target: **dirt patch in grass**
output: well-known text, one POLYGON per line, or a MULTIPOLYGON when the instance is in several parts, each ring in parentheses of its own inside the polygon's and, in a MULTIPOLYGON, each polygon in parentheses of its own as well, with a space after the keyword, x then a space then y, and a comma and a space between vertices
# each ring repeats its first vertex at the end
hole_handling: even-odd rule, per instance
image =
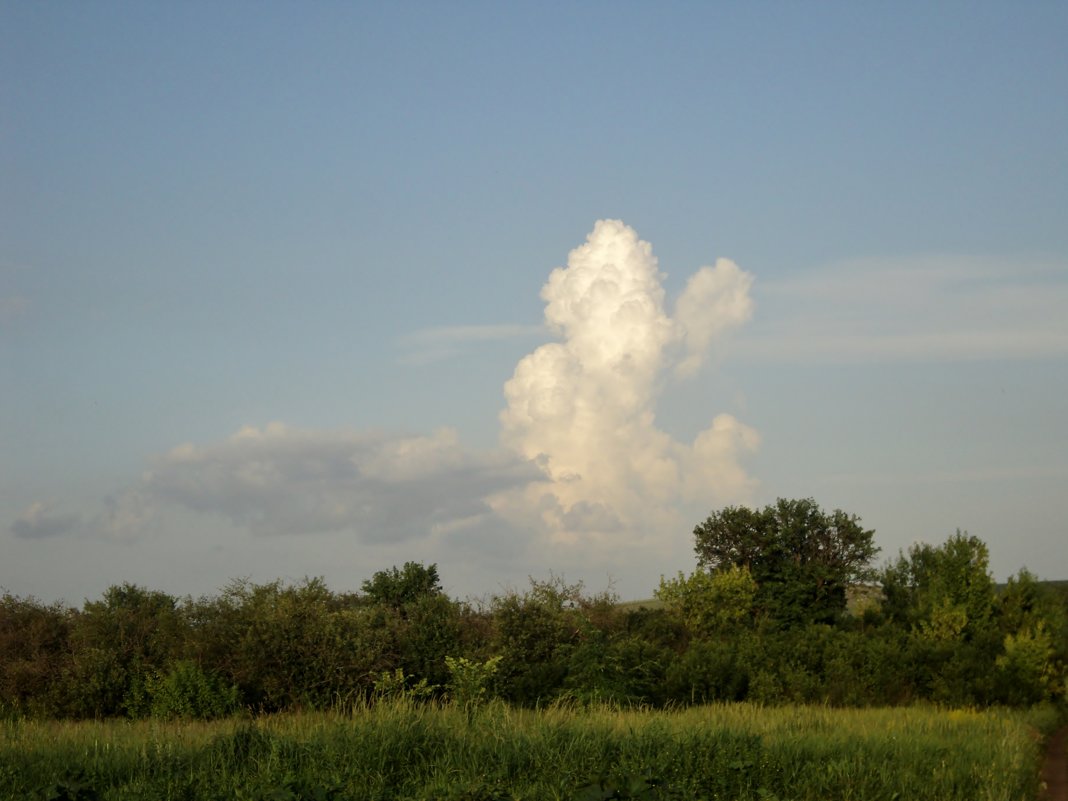
POLYGON ((1047 744, 1045 758, 1042 771, 1043 793, 1041 797, 1044 801, 1068 801, 1068 749, 1068 727, 1063 727, 1052 736, 1047 744))

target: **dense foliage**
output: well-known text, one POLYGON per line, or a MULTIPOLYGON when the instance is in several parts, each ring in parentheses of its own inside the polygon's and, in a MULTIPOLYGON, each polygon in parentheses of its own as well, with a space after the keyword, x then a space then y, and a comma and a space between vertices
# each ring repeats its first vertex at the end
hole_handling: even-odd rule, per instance
POLYGON ((555 579, 476 603, 453 600, 442 591, 436 567, 411 562, 376 574, 356 593, 334 593, 318 578, 294 584, 234 582, 215 597, 181 599, 128 584, 112 588, 80 609, 5 594, 0 599, 0 714, 10 717, 104 718, 117 716, 211 718, 242 709, 265 711, 325 709, 407 691, 425 698, 499 699, 526 707, 560 700, 665 706, 718 701, 813 702, 844 706, 874 706, 928 700, 951 706, 1017 705, 1064 700, 1068 636, 1068 605, 1064 591, 1023 571, 1002 588, 994 585, 984 543, 959 531, 940 546, 919 544, 872 573, 872 533, 841 511, 827 514, 808 501, 783 501, 760 512, 735 507, 715 514, 695 530, 698 565, 694 573, 661 582, 655 603, 623 605, 609 594, 594 595, 555 579))
POLYGON ((871 578, 870 563, 879 550, 873 543, 874 531, 863 529, 858 518, 838 510, 826 514, 811 499, 793 500, 779 499, 776 504, 757 511, 742 507, 729 507, 712 515, 693 530, 699 566, 715 571, 731 567, 746 569, 752 576, 757 589, 756 600, 762 615, 784 627, 804 622, 832 622, 846 609, 846 593, 849 585, 871 578))

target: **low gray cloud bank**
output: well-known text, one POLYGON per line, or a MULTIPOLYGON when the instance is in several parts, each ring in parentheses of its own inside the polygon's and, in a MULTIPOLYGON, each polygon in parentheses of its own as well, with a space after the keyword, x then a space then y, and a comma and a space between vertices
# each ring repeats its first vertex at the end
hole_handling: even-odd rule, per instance
POLYGON ((219 514, 257 534, 277 535, 349 529, 366 542, 400 541, 471 526, 493 512, 483 501, 488 495, 529 481, 539 474, 534 466, 502 452, 476 453, 463 449, 454 431, 444 429, 430 436, 392 437, 374 433, 345 431, 301 431, 276 422, 261 429, 246 426, 225 441, 205 446, 181 445, 159 459, 145 475, 141 490, 152 497, 201 512, 219 514))

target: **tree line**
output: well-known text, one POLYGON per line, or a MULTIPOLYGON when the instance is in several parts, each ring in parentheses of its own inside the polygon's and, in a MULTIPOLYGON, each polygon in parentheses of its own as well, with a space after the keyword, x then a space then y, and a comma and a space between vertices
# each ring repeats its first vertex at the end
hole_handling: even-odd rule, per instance
POLYGON ((874 536, 855 516, 821 510, 812 499, 781 500, 760 510, 728 506, 695 527, 696 570, 661 580, 653 604, 622 604, 609 592, 590 594, 557 578, 478 602, 451 598, 443 591, 436 566, 412 562, 375 573, 357 592, 334 592, 318 577, 295 583, 234 581, 214 597, 180 598, 131 584, 109 587, 100 598, 77 608, 4 594, 0 599, 0 715, 66 718, 134 717, 217 717, 243 710, 262 712, 347 706, 391 694, 425 699, 497 697, 527 707, 557 701, 659 706, 737 700, 767 703, 808 702, 847 706, 895 705, 923 701, 955 706, 1016 705, 1065 700, 1068 653, 1068 597, 1062 587, 1038 581, 1026 569, 999 587, 990 575, 986 545, 959 531, 940 545, 917 544, 876 570, 874 536))

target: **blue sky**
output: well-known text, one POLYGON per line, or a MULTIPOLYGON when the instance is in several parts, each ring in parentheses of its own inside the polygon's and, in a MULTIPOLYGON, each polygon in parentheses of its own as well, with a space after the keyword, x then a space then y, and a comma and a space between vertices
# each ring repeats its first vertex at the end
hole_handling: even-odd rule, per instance
POLYGON ((986 540, 999 579, 1025 565, 1044 578, 1068 578, 1061 498, 1068 471, 1068 9, 1061 3, 668 4, 46 4, 13 2, 0 7, 0 588, 76 603, 124 580, 183 594, 211 593, 239 575, 259 581, 319 574, 341 590, 406 559, 435 563, 454 595, 481 595, 552 573, 647 598, 662 574, 692 569, 691 527, 719 506, 804 496, 861 515, 888 557, 917 540, 940 542, 959 527, 986 540))

